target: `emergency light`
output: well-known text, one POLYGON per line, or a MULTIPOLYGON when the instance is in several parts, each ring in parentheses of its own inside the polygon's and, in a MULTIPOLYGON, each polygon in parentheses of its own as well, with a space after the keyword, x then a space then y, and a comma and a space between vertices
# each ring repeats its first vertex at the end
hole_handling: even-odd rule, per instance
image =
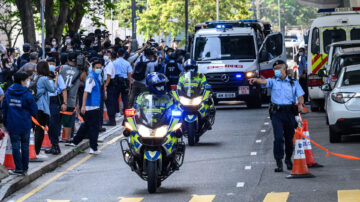
POLYGON ((180 110, 173 110, 172 112, 172 116, 175 117, 181 117, 182 113, 180 110))
POLYGON ((237 74, 234 76, 238 79, 241 79, 242 78, 242 74, 237 74))
POLYGON ((357 11, 360 11, 360 7, 347 7, 343 8, 334 8, 320 9, 319 8, 318 13, 324 13, 339 12, 357 11))
POLYGON ((246 20, 241 20, 241 22, 246 23, 254 23, 259 21, 255 19, 244 19, 246 20))
POLYGON ((130 117, 134 117, 135 115, 135 110, 133 109, 126 109, 125 112, 125 116, 130 117))
POLYGON ((220 24, 216 25, 216 28, 219 29, 224 29, 229 28, 227 29, 234 27, 232 25, 228 24, 220 24))
POLYGON ((177 90, 177 85, 171 85, 170 88, 171 86, 171 90, 177 90))

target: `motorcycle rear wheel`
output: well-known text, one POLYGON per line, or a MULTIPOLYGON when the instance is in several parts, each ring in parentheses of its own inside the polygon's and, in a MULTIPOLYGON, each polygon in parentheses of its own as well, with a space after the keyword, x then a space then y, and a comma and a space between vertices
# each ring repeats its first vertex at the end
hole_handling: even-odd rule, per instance
POLYGON ((157 188, 158 182, 157 176, 156 161, 148 161, 147 167, 147 171, 148 177, 147 176, 148 192, 151 193, 155 193, 157 188))

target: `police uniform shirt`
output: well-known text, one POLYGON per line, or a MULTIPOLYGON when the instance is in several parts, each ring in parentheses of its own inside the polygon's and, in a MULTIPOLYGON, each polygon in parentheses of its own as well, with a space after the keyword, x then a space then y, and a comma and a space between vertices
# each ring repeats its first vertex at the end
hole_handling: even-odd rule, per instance
POLYGON ((292 86, 290 82, 291 81, 287 76, 283 81, 279 78, 270 78, 265 80, 267 81, 266 88, 271 88, 271 102, 277 105, 290 105, 294 103, 296 103, 297 98, 298 98, 304 95, 304 92, 300 85, 298 81, 294 80, 292 86))
POLYGON ((115 75, 119 76, 121 78, 128 78, 128 73, 132 73, 132 68, 129 62, 123 58, 121 57, 120 57, 116 59, 113 63, 115 70, 115 75))
POLYGON ((147 68, 145 74, 145 79, 144 79, 140 81, 137 81, 144 84, 146 84, 146 76, 151 73, 155 71, 155 67, 158 65, 158 61, 156 60, 153 62, 152 62, 143 55, 139 57, 134 64, 136 66, 140 61, 142 56, 142 61, 144 62, 148 62, 147 64, 147 68))
MULTIPOLYGON (((85 85, 84 91, 88 93, 89 94, 91 93, 93 89, 96 85, 96 83, 92 77, 91 77, 87 79, 85 85)), ((95 110, 95 109, 99 109, 101 107, 97 106, 85 106, 87 112, 88 111, 95 110)))
POLYGON ((49 95, 50 97, 60 95, 63 90, 67 88, 66 87, 63 77, 60 75, 58 75, 58 78, 56 87, 56 91, 53 93, 49 93, 49 95))
POLYGON ((115 78, 115 69, 114 65, 112 61, 109 61, 106 65, 104 69, 104 80, 108 79, 107 78, 107 75, 110 75, 112 80, 113 79, 115 78))

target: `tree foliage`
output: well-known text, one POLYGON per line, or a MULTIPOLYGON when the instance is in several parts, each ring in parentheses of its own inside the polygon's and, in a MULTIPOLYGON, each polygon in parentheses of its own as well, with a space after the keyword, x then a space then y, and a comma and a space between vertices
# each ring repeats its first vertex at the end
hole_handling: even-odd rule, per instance
POLYGON ((19 14, 18 10, 12 8, 12 5, 10 1, 4 0, 0 0, 0 10, 4 14, 0 15, 0 29, 4 32, 7 37, 8 41, 8 47, 14 47, 18 38, 21 33, 21 30, 19 14), (14 43, 13 41, 14 33, 15 34, 14 43))
MULTIPOLYGON (((137 22, 137 31, 146 37, 150 37, 154 34, 170 34, 175 37, 184 32, 185 22, 185 0, 149 0, 145 1, 141 0, 137 2, 137 16, 140 18, 137 22)), ((216 1, 212 0, 189 0, 189 31, 192 32, 195 25, 209 20, 216 20, 216 1)), ((249 14, 248 10, 251 5, 245 0, 220 0, 220 19, 225 20, 231 20, 248 18, 249 14)), ((131 0, 126 0, 124 1, 120 1, 116 4, 120 10, 118 17, 120 21, 120 25, 124 25, 130 28, 131 22, 131 0)))

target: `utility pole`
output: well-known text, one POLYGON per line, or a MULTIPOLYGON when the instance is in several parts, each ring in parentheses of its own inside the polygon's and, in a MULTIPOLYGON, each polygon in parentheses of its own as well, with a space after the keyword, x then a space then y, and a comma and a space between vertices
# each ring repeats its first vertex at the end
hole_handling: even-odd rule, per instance
MULTIPOLYGON (((114 41, 115 37, 114 34, 113 19, 113 10, 111 7, 111 32, 112 38, 111 36, 111 41, 114 41)), ((113 3, 113 0, 111 0, 111 3, 113 3)))
POLYGON ((185 0, 185 49, 187 52, 188 48, 188 0, 185 0))
POLYGON ((280 0, 278 0, 278 14, 279 28, 280 33, 281 31, 281 11, 280 4, 280 0))
POLYGON ((133 52, 137 50, 137 46, 136 29, 136 23, 137 19, 136 18, 136 0, 132 0, 131 8, 132 10, 132 44, 131 42, 132 49, 131 49, 133 52))
POLYGON ((219 0, 216 0, 216 20, 219 21, 219 0))
POLYGON ((40 3, 41 1, 41 25, 42 33, 41 31, 42 45, 42 59, 45 59, 45 46, 44 31, 44 8, 45 0, 41 0, 40 3))
POLYGON ((256 16, 255 8, 255 4, 254 0, 252 0, 252 7, 253 15, 253 19, 257 19, 256 16))

